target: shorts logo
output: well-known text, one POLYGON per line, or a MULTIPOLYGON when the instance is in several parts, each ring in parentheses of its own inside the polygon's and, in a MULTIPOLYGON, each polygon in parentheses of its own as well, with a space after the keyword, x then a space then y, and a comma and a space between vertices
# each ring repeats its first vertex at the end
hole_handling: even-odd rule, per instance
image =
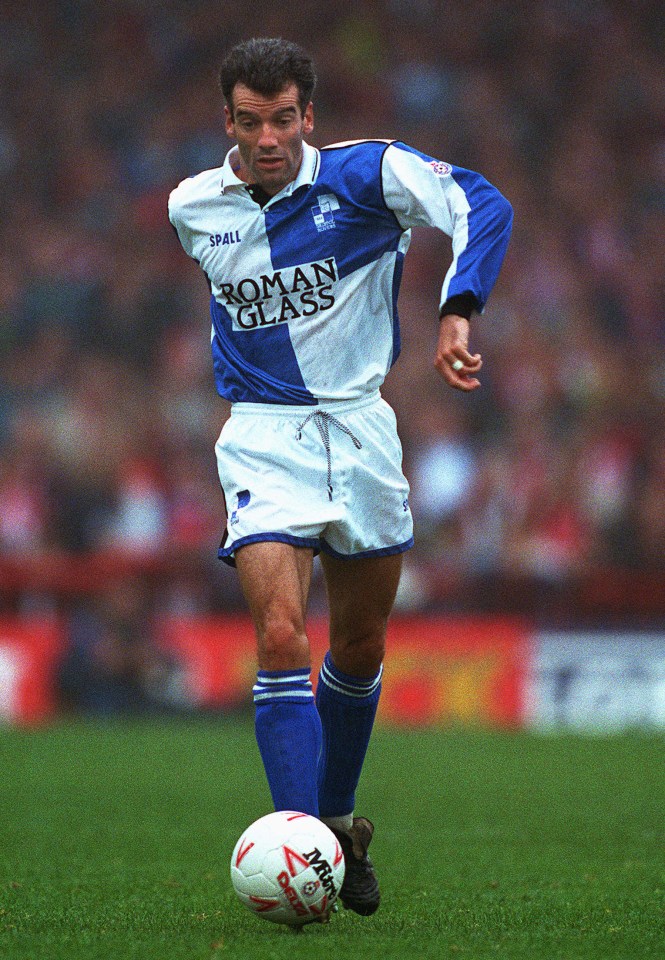
POLYGON ((452 167, 447 163, 440 161, 432 160, 430 164, 434 171, 437 176, 442 177, 449 176, 452 171, 452 167))
POLYGON ((318 205, 311 207, 312 214, 317 231, 321 232, 332 229, 336 227, 333 211, 340 209, 339 202, 334 194, 327 194, 318 196, 318 205))
POLYGON ((237 495, 237 507, 232 513, 229 521, 232 526, 239 522, 238 514, 239 510, 245 507, 249 504, 251 497, 249 490, 239 491, 237 495))

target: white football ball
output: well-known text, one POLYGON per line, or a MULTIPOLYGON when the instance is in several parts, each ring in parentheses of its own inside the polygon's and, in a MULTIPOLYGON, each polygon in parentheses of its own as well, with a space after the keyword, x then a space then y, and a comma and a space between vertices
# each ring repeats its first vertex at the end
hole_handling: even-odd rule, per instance
POLYGON ((337 898, 344 878, 345 866, 343 854, 336 837, 328 827, 315 817, 294 811, 279 811, 262 817, 247 828, 236 844, 231 861, 231 880, 239 899, 252 911, 266 920, 295 927, 327 918, 337 898))

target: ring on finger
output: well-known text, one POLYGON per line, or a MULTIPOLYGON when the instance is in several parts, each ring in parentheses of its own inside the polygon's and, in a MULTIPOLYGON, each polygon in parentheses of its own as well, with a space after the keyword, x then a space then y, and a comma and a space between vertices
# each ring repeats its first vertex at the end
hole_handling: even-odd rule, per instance
POLYGON ((458 357, 451 365, 453 370, 457 371, 457 372, 461 370, 463 368, 464 364, 458 357))

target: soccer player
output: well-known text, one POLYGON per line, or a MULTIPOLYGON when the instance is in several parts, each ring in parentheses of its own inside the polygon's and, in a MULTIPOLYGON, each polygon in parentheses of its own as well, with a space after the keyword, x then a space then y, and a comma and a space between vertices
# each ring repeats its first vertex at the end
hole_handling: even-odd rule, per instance
POLYGON ((316 80, 312 59, 298 46, 279 39, 253 39, 232 48, 220 68, 227 134, 237 142, 221 166, 185 180, 171 194, 168 213, 185 251, 201 265, 211 289, 212 349, 217 391, 233 405, 216 447, 219 475, 227 506, 227 529, 218 556, 236 566, 257 634, 259 670, 254 690, 256 735, 275 808, 299 810, 319 817, 338 835, 346 860, 346 876, 340 897, 346 907, 367 916, 379 908, 379 885, 367 850, 375 828, 367 818, 354 818, 355 795, 379 700, 387 623, 398 587, 402 555, 413 543, 408 491, 393 411, 380 396, 380 386, 401 349, 396 297, 413 226, 432 225, 452 237, 453 258, 443 282, 435 366, 450 386, 467 392, 479 387, 480 355, 469 353, 469 317, 483 309, 504 257, 513 218, 510 204, 482 176, 423 154, 401 142, 366 140, 317 149, 307 141, 314 124, 312 97, 316 80), (305 618, 314 555, 320 553, 330 609, 330 647, 321 668, 314 698, 305 618))

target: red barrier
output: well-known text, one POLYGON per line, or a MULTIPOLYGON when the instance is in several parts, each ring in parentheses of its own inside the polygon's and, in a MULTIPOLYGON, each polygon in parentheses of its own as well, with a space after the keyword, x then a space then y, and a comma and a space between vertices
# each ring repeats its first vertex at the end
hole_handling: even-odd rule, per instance
MULTIPOLYGON (((441 617, 433 618, 393 618, 389 628, 388 649, 379 717, 382 722, 402 725, 421 726, 468 724, 495 726, 517 726, 523 721, 524 688, 530 648, 530 632, 521 622, 494 618, 441 617)), ((256 672, 254 632, 248 616, 168 619, 158 629, 158 645, 174 654, 184 670, 189 702, 203 710, 231 710, 251 705, 251 691, 256 672)), ((65 647, 64 631, 59 623, 47 620, 0 620, 0 719, 21 723, 35 723, 52 715, 56 706, 53 694, 55 667, 65 647)), ((327 648, 327 620, 315 618, 308 625, 313 655, 313 679, 327 648)))
POLYGON ((520 621, 466 617, 397 619, 391 624, 381 707, 382 719, 399 724, 420 725, 471 724, 475 725, 514 726, 521 724, 524 716, 524 693, 529 654, 529 631, 520 621))
POLYGON ((158 642, 163 649, 175 655, 185 670, 185 680, 189 701, 201 709, 233 709, 252 702, 252 687, 256 679, 254 630, 249 617, 225 617, 180 618, 163 621, 158 632, 158 642))
POLYGON ((0 622, 0 721, 33 724, 47 719, 55 711, 54 686, 54 669, 63 649, 65 640, 62 625, 54 620, 36 618, 3 618, 0 622))

